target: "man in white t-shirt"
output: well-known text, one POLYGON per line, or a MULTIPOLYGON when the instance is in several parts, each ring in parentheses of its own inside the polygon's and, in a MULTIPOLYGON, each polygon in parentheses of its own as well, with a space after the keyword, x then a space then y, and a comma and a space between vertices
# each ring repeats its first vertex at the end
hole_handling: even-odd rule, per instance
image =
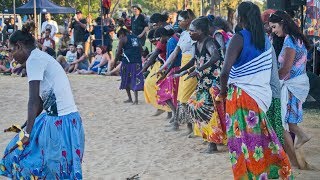
POLYGON ((56 33, 58 33, 58 27, 57 22, 51 19, 51 17, 50 13, 46 13, 45 16, 46 21, 42 23, 41 30, 42 34, 46 32, 45 31, 46 29, 50 29, 51 31, 50 36, 53 40, 54 38, 56 33))

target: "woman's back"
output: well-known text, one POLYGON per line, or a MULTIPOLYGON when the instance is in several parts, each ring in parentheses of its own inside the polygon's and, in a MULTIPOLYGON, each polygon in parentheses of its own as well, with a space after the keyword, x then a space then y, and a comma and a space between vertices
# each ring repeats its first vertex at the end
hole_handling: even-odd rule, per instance
POLYGON ((46 110, 48 114, 58 116, 65 115, 73 112, 77 112, 77 108, 74 101, 69 81, 64 71, 60 65, 56 60, 46 53, 41 51, 38 49, 34 49, 31 53, 26 63, 26 67, 28 76, 28 81, 39 80, 40 82, 40 95, 43 102, 43 108, 46 110))

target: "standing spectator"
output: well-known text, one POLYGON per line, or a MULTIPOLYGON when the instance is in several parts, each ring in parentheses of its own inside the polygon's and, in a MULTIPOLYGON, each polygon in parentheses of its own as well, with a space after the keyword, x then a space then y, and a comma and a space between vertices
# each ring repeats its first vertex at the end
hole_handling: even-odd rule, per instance
POLYGON ((83 37, 85 37, 86 31, 86 26, 87 22, 86 19, 83 18, 82 13, 79 9, 76 13, 76 14, 72 20, 70 28, 70 32, 73 28, 73 32, 74 44, 78 45, 82 44, 87 40, 83 37))
POLYGON ((145 45, 146 35, 146 34, 148 30, 148 25, 146 21, 145 22, 145 17, 140 13, 142 13, 142 9, 141 9, 140 5, 136 5, 132 6, 133 16, 132 15, 131 22, 131 28, 133 35, 135 35, 137 36, 139 40, 141 45, 143 46, 145 45))
POLYGON ((45 33, 46 29, 50 29, 51 30, 50 37, 50 38, 54 39, 56 33, 58 33, 58 27, 57 22, 51 19, 51 14, 47 12, 45 15, 45 17, 46 21, 43 22, 41 28, 41 32, 42 34, 45 33))
MULTIPOLYGON (((102 41, 101 26, 101 17, 97 17, 99 18, 96 18, 96 26, 94 26, 92 33, 93 34, 95 35, 95 40, 93 42, 93 46, 95 50, 97 46, 102 45, 102 41)), ((104 25, 103 28, 103 46, 107 47, 107 52, 110 53, 108 52, 112 51, 112 39, 109 33, 112 30, 106 25, 104 25)))
POLYGON ((68 46, 70 43, 70 38, 68 32, 64 32, 62 37, 60 38, 58 50, 58 56, 61 55, 66 56, 66 54, 68 50, 68 46))
POLYGON ((3 41, 5 42, 16 29, 17 31, 17 26, 15 25, 14 18, 12 17, 10 17, 8 22, 5 22, 5 26, 3 30, 3 37, 4 37, 3 41))

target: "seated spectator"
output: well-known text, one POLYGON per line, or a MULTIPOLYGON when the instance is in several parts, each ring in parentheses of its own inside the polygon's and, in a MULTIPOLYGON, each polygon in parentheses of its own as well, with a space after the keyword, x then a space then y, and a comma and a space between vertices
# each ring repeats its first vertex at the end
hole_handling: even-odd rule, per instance
POLYGON ((83 47, 82 45, 78 45, 77 48, 77 56, 75 60, 71 63, 70 64, 69 72, 72 72, 73 73, 77 71, 77 70, 81 70, 84 69, 84 70, 88 69, 89 65, 88 58, 86 54, 85 55, 83 47))
POLYGON ((96 49, 96 55, 93 60, 88 69, 89 70, 78 70, 77 72, 80 74, 100 74, 103 72, 101 71, 106 71, 108 64, 109 60, 110 62, 110 57, 106 51, 105 48, 101 47, 102 46, 97 46, 96 49))
POLYGON ((56 57, 55 46, 55 42, 50 36, 51 31, 50 29, 46 29, 45 33, 45 37, 40 39, 39 43, 38 44, 39 49, 42 49, 42 51, 46 52, 50 55, 55 58, 56 57))
POLYGON ((50 29, 46 29, 45 33, 45 37, 40 39, 40 43, 42 46, 42 50, 44 50, 44 47, 48 47, 54 49, 55 49, 55 42, 50 36, 51 31, 50 29))
POLYGON ((7 50, 5 49, 1 49, 0 58, 0 73, 9 74, 11 74, 10 63, 12 60, 13 59, 9 57, 9 54, 7 50))
POLYGON ((65 57, 63 55, 59 55, 56 60, 58 61, 65 71, 66 72, 72 72, 75 66, 76 65, 71 65, 71 63, 72 63, 76 60, 77 56, 77 52, 74 44, 69 44, 68 50, 65 57))

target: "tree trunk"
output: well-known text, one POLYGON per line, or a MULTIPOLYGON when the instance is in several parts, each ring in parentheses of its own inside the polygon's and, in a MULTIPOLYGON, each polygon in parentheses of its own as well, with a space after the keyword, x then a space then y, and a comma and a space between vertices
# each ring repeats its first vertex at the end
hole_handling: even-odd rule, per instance
POLYGON ((113 8, 112 7, 112 11, 110 13, 110 17, 112 17, 116 8, 118 5, 120 1, 121 0, 117 0, 113 8))
POLYGON ((230 24, 233 29, 234 26, 234 22, 233 24, 234 20, 234 16, 235 10, 231 8, 228 7, 227 9, 228 11, 228 15, 227 20, 230 24))

